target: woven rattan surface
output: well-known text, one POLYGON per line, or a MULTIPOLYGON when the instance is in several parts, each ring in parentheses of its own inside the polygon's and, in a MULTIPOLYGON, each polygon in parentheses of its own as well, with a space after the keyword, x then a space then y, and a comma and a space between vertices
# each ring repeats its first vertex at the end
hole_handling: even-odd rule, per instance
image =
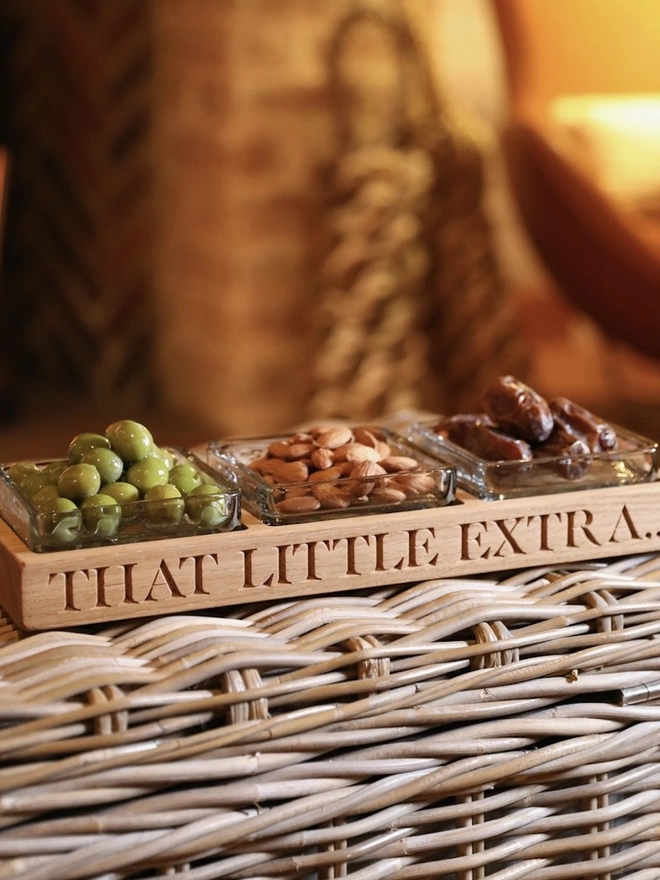
POLYGON ((187 880, 218 878, 449 878, 453 879, 660 878, 660 705, 652 697, 660 675, 660 557, 653 555, 563 569, 536 569, 508 575, 449 580, 241 608, 194 616, 176 616, 73 631, 21 635, 8 620, 0 631, 0 879, 54 880, 183 877, 187 880))

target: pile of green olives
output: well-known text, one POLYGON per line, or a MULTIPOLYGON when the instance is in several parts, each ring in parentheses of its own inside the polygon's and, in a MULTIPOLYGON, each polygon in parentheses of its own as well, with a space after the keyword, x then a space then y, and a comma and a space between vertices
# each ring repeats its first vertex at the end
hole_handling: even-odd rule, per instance
POLYGON ((158 527, 177 527, 184 519, 202 529, 212 529, 224 525, 232 515, 227 494, 190 460, 156 444, 150 430, 140 422, 125 419, 111 423, 103 433, 88 432, 77 434, 68 445, 66 458, 41 465, 28 461, 18 462, 7 467, 7 474, 23 495, 30 499, 37 509, 46 532, 58 543, 71 544, 82 534, 105 540, 114 539, 124 525, 140 523, 158 527))

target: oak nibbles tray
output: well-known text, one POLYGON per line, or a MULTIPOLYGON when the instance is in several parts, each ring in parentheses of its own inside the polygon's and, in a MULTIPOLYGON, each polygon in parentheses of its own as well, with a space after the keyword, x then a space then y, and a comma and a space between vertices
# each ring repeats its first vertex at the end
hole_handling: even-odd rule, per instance
POLYGON ((242 529, 221 533, 44 553, 32 552, 4 522, 0 522, 0 604, 21 628, 40 630, 73 627, 84 624, 174 613, 421 581, 637 554, 660 550, 660 482, 638 484, 487 502, 459 490, 456 503, 451 506, 270 526, 244 513, 242 529))

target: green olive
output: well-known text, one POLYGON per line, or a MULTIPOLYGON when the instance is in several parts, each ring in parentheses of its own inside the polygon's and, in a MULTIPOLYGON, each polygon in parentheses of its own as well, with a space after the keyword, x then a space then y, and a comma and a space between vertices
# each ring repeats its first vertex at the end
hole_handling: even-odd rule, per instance
POLYGON ((52 501, 60 497, 61 497, 56 485, 52 484, 46 484, 37 491, 32 497, 32 502, 38 507, 43 507, 52 501))
POLYGON ((227 496, 218 486, 208 483, 204 483, 191 490, 185 500, 186 512, 192 521, 204 528, 213 528, 223 524, 228 520, 230 513, 227 496))
POLYGON ((32 475, 40 470, 35 462, 26 460, 26 461, 15 462, 6 467, 5 472, 15 485, 20 487, 23 480, 26 476, 32 475))
POLYGON ((116 534, 122 517, 120 505, 109 495, 99 493, 83 500, 80 505, 80 509, 84 526, 97 537, 104 538, 111 538, 116 534))
POLYGON ((81 461, 84 454, 91 449, 100 448, 110 448, 110 441, 102 434, 91 432, 84 432, 76 435, 70 442, 67 451, 67 458, 70 463, 77 463, 81 461))
POLYGON ((29 497, 33 497, 40 489, 50 484, 48 477, 43 474, 40 470, 36 469, 32 472, 28 472, 21 474, 19 483, 18 484, 19 488, 23 494, 29 497))
POLYGON ((118 481, 113 483, 105 485, 102 490, 104 494, 110 497, 119 504, 122 518, 125 521, 131 520, 137 516, 139 507, 140 496, 140 492, 137 487, 125 481, 118 481))
POLYGON ((174 466, 169 473, 169 482, 177 487, 180 491, 182 495, 186 495, 194 489, 202 484, 202 476, 196 467, 190 462, 182 462, 174 466))
POLYGON ((56 485, 60 475, 70 464, 69 459, 65 460, 57 460, 46 463, 41 470, 42 474, 47 478, 50 483, 56 485))
POLYGON ((72 500, 61 497, 51 501, 42 508, 41 518, 46 531, 59 542, 65 544, 73 542, 79 535, 82 523, 81 511, 72 500))
POLYGON ((122 475, 124 468, 124 464, 121 458, 116 452, 109 448, 99 448, 101 447, 88 450, 82 455, 81 462, 90 464, 95 466, 101 477, 102 484, 106 484, 116 482, 122 475))
POLYGON ((148 456, 153 454, 156 448, 151 432, 142 424, 133 420, 126 419, 114 422, 106 428, 105 435, 110 442, 112 448, 122 459, 128 465, 140 461, 148 456))
POLYGON ((178 489, 169 483, 152 487, 146 492, 144 497, 145 511, 148 518, 152 523, 161 525, 178 524, 184 516, 185 503, 178 489))
POLYGON ((125 481, 117 481, 103 487, 103 494, 106 494, 113 498, 116 502, 122 505, 126 505, 140 500, 140 492, 138 488, 132 484, 125 481))
POLYGON ((58 480, 57 485, 60 495, 73 501, 78 501, 91 496, 97 494, 101 486, 101 477, 95 465, 82 463, 72 464, 63 471, 58 480))
POLYGON ((170 471, 177 463, 176 455, 170 450, 164 447, 156 447, 155 453, 153 454, 162 459, 170 471))
POLYGON ((169 471, 165 463, 159 458, 154 456, 150 456, 139 461, 131 465, 126 473, 126 481, 137 487, 140 492, 144 494, 150 489, 156 486, 164 485, 168 483, 169 471))

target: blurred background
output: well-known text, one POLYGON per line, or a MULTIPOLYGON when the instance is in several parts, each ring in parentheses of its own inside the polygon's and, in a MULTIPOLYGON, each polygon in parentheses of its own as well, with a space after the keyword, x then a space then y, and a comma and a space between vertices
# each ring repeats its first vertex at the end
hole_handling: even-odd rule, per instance
POLYGON ((216 437, 273 433, 309 419, 374 419, 409 407, 451 413, 478 408, 480 389, 493 374, 514 373, 549 395, 562 394, 650 436, 660 433, 660 318, 655 325, 660 206, 660 6, 653 0, 180 0, 4 0, 0 6, 0 142, 7 150, 0 287, 0 458, 59 455, 74 432, 97 429, 120 417, 149 423, 161 444, 189 445, 216 437))

